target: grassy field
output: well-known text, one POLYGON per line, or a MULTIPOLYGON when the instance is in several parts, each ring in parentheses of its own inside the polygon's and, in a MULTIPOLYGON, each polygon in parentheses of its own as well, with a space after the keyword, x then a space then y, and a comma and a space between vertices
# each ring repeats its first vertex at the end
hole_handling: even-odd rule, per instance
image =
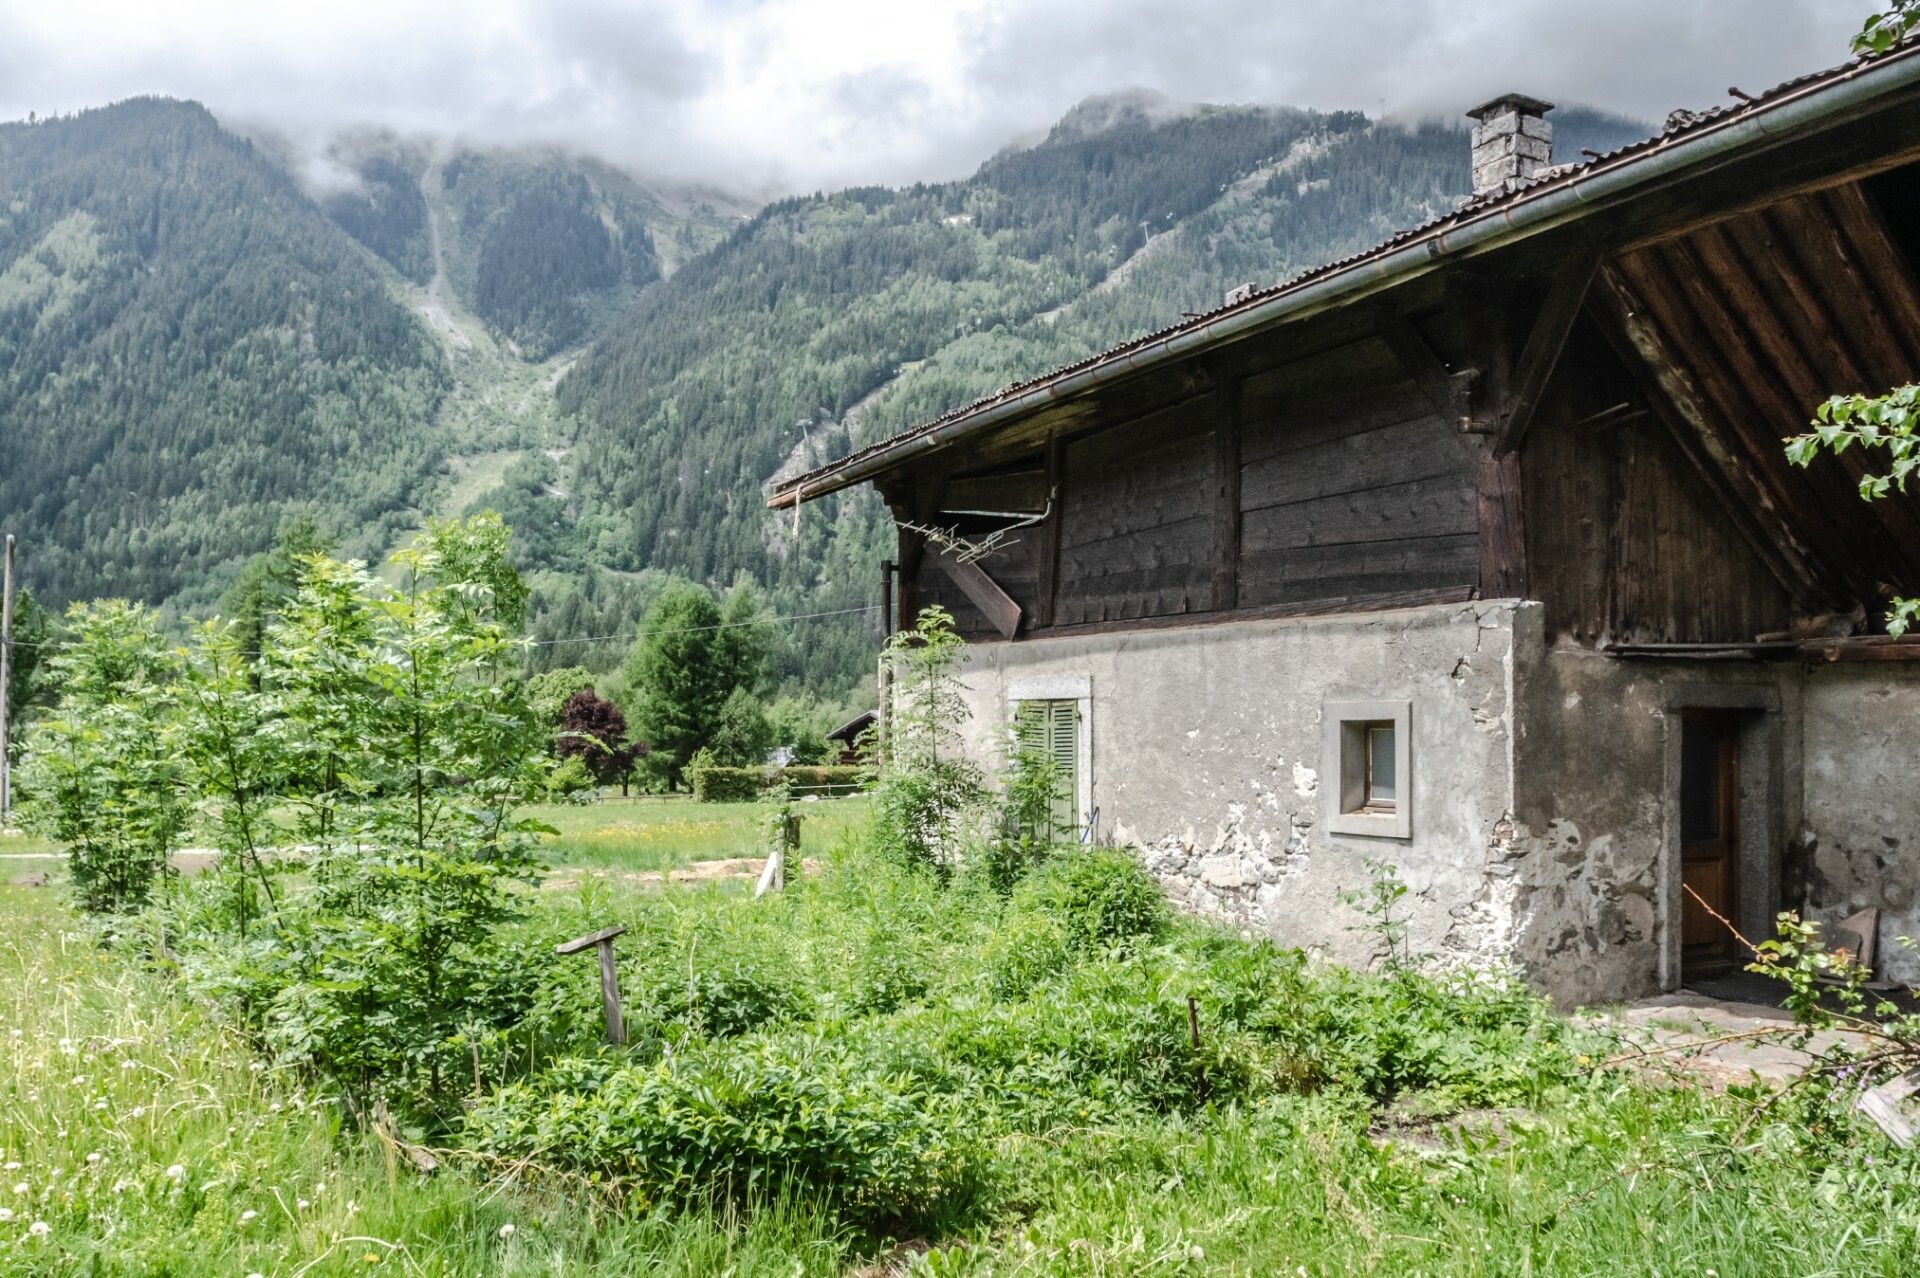
MULTIPOLYGON (((1059 912, 1044 893, 1011 901, 889 869, 849 847, 827 870, 764 902, 708 885, 659 891, 607 881, 539 894, 524 925, 539 943, 618 921, 634 1044, 593 1059, 603 1086, 684 1079, 715 1118, 744 1102, 702 1071, 751 1063, 756 1089, 815 1085, 813 1118, 771 1108, 723 1140, 783 1140, 874 1140, 832 1176, 887 1177, 931 1206, 894 1225, 817 1184, 703 1198, 634 1190, 610 1197, 566 1176, 625 1156, 620 1123, 651 1133, 658 1111, 608 1108, 611 1143, 538 1141, 526 1160, 457 1149, 430 1179, 344 1120, 311 1079, 277 1066, 128 938, 104 948, 53 889, 0 889, 0 1276, 157 1275, 846 1275, 1428 1275, 1885 1275, 1920 1272, 1920 1156, 1892 1148, 1835 1104, 1756 1105, 1675 1079, 1599 1067, 1602 1045, 1522 1000, 1437 991, 1315 968, 1196 923, 1178 923, 1145 948, 1060 947, 1059 912), (1188 994, 1196 996, 1206 1051, 1186 1056, 1188 994), (906 1108, 872 1108, 918 1076, 906 1108), (935 1150, 923 1180, 894 1165, 935 1150)), ((552 968, 583 1024, 597 1020, 590 962, 552 968)), ((480 1107, 543 1113, 554 1082, 537 1075, 480 1107)), ((700 847, 722 856, 753 830, 750 807, 700 847)), ((660 829, 700 808, 645 804, 660 829)))
MULTIPOLYGON (((639 797, 630 799, 614 797, 589 805, 547 805, 530 810, 534 816, 560 833, 543 839, 541 853, 553 866, 648 871, 675 869, 694 862, 765 855, 764 823, 772 805, 756 803, 698 803, 686 798, 639 797)), ((802 819, 802 855, 817 858, 865 822, 868 804, 864 796, 796 804, 802 819)))
POLYGON ((46 840, 19 830, 0 830, 0 858, 9 855, 25 856, 30 855, 37 856, 58 851, 55 845, 46 840))
POLYGON ((116 957, 81 932, 57 890, 0 886, 0 1274, 7 1278, 220 1276, 424 1275, 428 1276, 791 1273, 793 1255, 842 1255, 843 1245, 810 1214, 774 1210, 743 1217, 626 1210, 503 1189, 458 1166, 432 1178, 421 1178, 374 1139, 343 1129, 339 1112, 293 1073, 265 1064, 241 1034, 177 992, 166 977, 116 957))
MULTIPOLYGON (((647 872, 679 869, 697 862, 765 856, 765 821, 772 805, 757 803, 702 804, 685 798, 640 797, 629 799, 614 797, 593 804, 551 804, 528 809, 530 815, 559 832, 542 838, 540 855, 555 868, 647 872)), ((869 803, 863 796, 800 803, 803 857, 819 858, 865 823, 869 803)), ((58 872, 58 862, 37 859, 58 849, 47 841, 17 831, 0 835, 0 882, 58 872)))

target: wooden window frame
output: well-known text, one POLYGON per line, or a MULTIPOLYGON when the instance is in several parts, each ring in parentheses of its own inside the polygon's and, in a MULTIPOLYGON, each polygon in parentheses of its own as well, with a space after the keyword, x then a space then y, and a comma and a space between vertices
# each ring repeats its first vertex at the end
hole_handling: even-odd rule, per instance
POLYGON ((1412 836, 1413 780, 1411 705, 1410 700, 1328 702, 1323 707, 1322 790, 1328 795, 1327 827, 1330 833, 1380 838, 1408 839, 1412 836), (1395 798, 1391 805, 1371 801, 1370 754, 1373 730, 1389 726, 1393 733, 1395 798))

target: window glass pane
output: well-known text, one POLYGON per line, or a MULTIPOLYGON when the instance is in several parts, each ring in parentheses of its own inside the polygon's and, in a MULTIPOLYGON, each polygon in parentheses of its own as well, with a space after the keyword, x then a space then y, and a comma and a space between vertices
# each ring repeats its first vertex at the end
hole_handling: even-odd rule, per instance
POLYGON ((1366 797, 1367 803, 1390 805, 1395 802, 1397 792, 1395 770, 1395 731, 1392 724, 1369 725, 1367 733, 1368 761, 1368 788, 1366 797))
POLYGON ((1709 724, 1683 721, 1682 733, 1681 820, 1682 841, 1710 840, 1719 837, 1719 788, 1720 745, 1718 736, 1709 724))

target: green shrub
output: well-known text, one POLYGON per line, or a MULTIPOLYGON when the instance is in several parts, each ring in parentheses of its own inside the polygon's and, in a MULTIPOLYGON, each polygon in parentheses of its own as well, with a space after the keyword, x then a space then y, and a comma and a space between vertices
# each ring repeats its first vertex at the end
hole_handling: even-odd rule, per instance
POLYGON ((1169 924, 1169 908, 1157 884, 1133 854, 1120 849, 1073 850, 1047 861, 1021 885, 1014 898, 1014 908, 1021 912, 1038 912, 1056 921, 1070 948, 1102 948, 1160 936, 1169 924))
POLYGON ((563 760, 547 777, 548 792, 554 801, 564 802, 574 800, 582 796, 590 798, 595 786, 595 781, 582 757, 575 755, 563 760))
POLYGON ((784 783, 794 791, 803 793, 852 794, 866 787, 871 777, 867 769, 855 766, 796 766, 769 770, 758 767, 727 767, 698 760, 687 769, 696 800, 707 802, 729 802, 752 801, 784 783))
POLYGON ((727 767, 711 764, 691 766, 688 771, 695 797, 700 802, 729 802, 750 801, 759 797, 766 780, 764 768, 727 767))
POLYGON ((927 1084, 814 1033, 750 1037, 684 1051, 650 1066, 611 1069, 602 1060, 558 1067, 544 1078, 506 1088, 471 1112, 467 1135, 483 1151, 609 1180, 621 1188, 653 1198, 747 1200, 750 1196, 794 1192, 819 1196, 862 1224, 906 1222, 937 1210, 970 1182, 979 1154, 960 1108, 927 1084))
POLYGON ((822 793, 835 796, 856 793, 867 787, 871 780, 871 770, 857 765, 794 765, 779 769, 776 774, 775 785, 784 780, 795 793, 822 793))
POLYGON ((768 1023, 804 1010, 803 1002, 795 991, 748 961, 736 960, 688 972, 684 963, 661 973, 661 979, 640 988, 635 1008, 638 1017, 657 1026, 678 1026, 706 1038, 729 1038, 744 1034, 768 1023))
POLYGON ((1013 915, 989 940, 981 956, 988 988, 997 999, 1023 999, 1037 986, 1051 979, 1070 966, 1074 957, 1061 923, 1050 915, 1037 913, 1013 915))

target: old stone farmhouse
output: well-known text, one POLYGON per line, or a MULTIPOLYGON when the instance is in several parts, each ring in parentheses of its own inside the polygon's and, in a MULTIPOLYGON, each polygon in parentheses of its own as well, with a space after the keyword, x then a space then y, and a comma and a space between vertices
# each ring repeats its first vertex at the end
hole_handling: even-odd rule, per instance
POLYGON ((1601 157, 1552 157, 1547 103, 1507 96, 1474 112, 1472 200, 1388 243, 966 407, 779 486, 769 503, 780 508, 872 482, 901 521, 969 540, 1040 517, 976 561, 910 530, 899 538, 898 617, 938 601, 973 640, 966 669, 977 749, 992 756, 1023 703, 1040 703, 1069 760, 1077 820, 1098 838, 1134 844, 1177 899, 1278 938, 1363 962, 1371 945, 1341 894, 1365 885, 1367 860, 1389 861, 1406 881, 1414 947, 1472 962, 1505 959, 1565 1002, 1639 996, 1731 965, 1732 940, 1682 885, 1754 936, 1785 906, 1831 921, 1875 906, 1882 972, 1920 980, 1920 961, 1893 942, 1920 929, 1920 645, 1877 634, 1889 595, 1920 592, 1920 495, 1862 502, 1858 451, 1795 469, 1781 448, 1831 392, 1881 393, 1920 375, 1920 49, 1911 48, 1670 120, 1661 135, 1601 157))

